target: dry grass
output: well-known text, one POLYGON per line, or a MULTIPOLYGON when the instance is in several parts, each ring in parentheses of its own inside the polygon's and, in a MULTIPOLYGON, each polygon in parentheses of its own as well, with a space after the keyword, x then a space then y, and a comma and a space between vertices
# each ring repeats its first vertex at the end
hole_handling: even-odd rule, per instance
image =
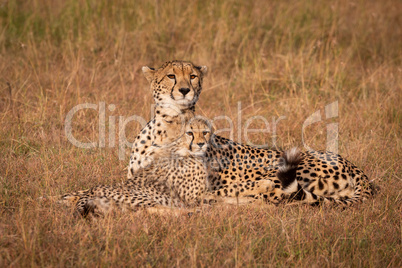
MULTIPOLYGON (((3 1, 0 5, 0 266, 227 266, 330 266, 401 267, 401 144, 402 26, 400 1, 271 1, 163 1, 61 1, 3 1), (331 121, 339 124, 339 152, 363 169, 381 189, 376 198, 354 208, 343 210, 306 207, 263 206, 216 208, 191 217, 179 217, 140 215, 116 215, 91 224, 71 216, 71 212, 54 204, 41 204, 36 199, 43 195, 53 195, 125 178, 127 160, 118 160, 118 148, 81 149, 73 146, 64 135, 64 118, 73 106, 86 102, 116 104, 114 112, 107 111, 106 116, 122 116, 139 115, 149 119, 152 99, 148 86, 140 71, 142 65, 159 66, 162 62, 172 59, 184 59, 209 66, 210 74, 205 80, 204 91, 197 106, 199 112, 211 118, 222 115, 232 118, 238 130, 237 102, 242 101, 242 125, 250 116, 261 115, 271 121, 273 117, 286 116, 285 120, 278 122, 276 144, 282 147, 301 146, 301 131, 304 120, 315 111, 334 101, 339 101, 339 116, 331 121)), ((97 141, 98 137, 98 112, 86 109, 74 116, 74 135, 81 140, 97 141)), ((324 148, 326 122, 316 124, 307 130, 307 143, 314 148, 324 148)), ((255 143, 272 143, 272 132, 252 136, 255 143)), ((128 138, 132 140, 141 126, 132 122, 127 127, 128 138)), ((226 126, 223 121, 217 125, 226 126)))

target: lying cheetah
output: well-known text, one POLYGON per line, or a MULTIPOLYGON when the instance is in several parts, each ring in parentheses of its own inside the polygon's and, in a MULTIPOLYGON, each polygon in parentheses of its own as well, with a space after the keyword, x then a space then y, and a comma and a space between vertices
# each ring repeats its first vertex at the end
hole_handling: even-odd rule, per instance
MULTIPOLYGON (((110 186, 97 186, 90 189, 67 194, 61 197, 62 202, 75 206, 77 213, 84 216, 92 213, 99 215, 106 213, 113 207, 117 207, 123 210, 134 210, 140 208, 156 208, 160 210, 171 207, 182 208, 188 208, 196 206, 202 202, 206 202, 234 204, 238 203, 242 204, 251 202, 252 198, 238 197, 236 199, 216 197, 206 192, 208 188, 207 174, 204 159, 205 153, 208 147, 212 128, 205 120, 195 117, 185 125, 185 132, 168 144, 152 147, 154 160, 148 167, 138 170, 133 177, 122 183, 110 186)), ((259 188, 253 189, 253 195, 269 191, 270 181, 260 183, 259 188)))
POLYGON ((67 194, 61 197, 63 202, 69 204, 75 204, 77 212, 82 215, 86 215, 90 212, 97 214, 102 214, 109 211, 113 207, 117 207, 123 210, 154 207, 191 207, 197 205, 206 191, 207 185, 207 177, 205 168, 203 158, 208 146, 211 133, 211 127, 201 120, 196 118, 194 120, 190 120, 185 127, 185 133, 180 134, 178 138, 163 146, 156 146, 152 147, 155 158, 151 165, 136 172, 133 177, 122 183, 110 186, 97 186, 90 189, 67 194))
MULTIPOLYGON (((259 184, 270 182, 267 192, 258 196, 272 202, 277 203, 285 196, 291 196, 293 200, 309 203, 315 203, 320 200, 349 205, 373 195, 373 188, 366 175, 359 169, 341 156, 326 152, 304 152, 300 154, 300 160, 297 166, 298 171, 293 179, 279 180, 276 175, 284 152, 279 150, 261 149, 241 144, 213 134, 206 155, 208 162, 208 180, 215 196, 232 197, 254 195, 253 190, 261 188, 259 184), (305 194, 298 194, 300 189, 305 194), (293 182, 297 181, 297 185, 293 182)), ((175 61, 166 63, 157 70, 147 67, 143 67, 143 73, 151 85, 156 105, 167 105, 174 107, 175 113, 170 114, 175 117, 182 116, 186 121, 194 115, 194 103, 198 100, 202 87, 202 79, 206 71, 206 67, 197 67, 188 62, 175 61)), ((156 131, 155 121, 151 121, 136 139, 130 161, 128 178, 140 168, 142 163, 150 164, 145 157, 150 149, 144 146, 152 146, 152 140, 158 140, 162 141, 168 137, 162 136, 160 130, 156 131), (150 132, 155 136, 149 136, 150 132)))

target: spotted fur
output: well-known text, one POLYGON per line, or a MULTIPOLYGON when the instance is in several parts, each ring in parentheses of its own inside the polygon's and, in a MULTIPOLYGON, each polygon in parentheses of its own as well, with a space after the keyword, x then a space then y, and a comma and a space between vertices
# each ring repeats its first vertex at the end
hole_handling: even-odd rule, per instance
POLYGON ((295 177, 288 176, 288 180, 297 181, 297 188, 292 188, 295 192, 284 191, 284 187, 289 186, 289 181, 283 186, 278 173, 281 166, 283 151, 266 149, 260 149, 240 144, 218 136, 214 136, 207 153, 209 170, 208 175, 216 196, 238 196, 238 188, 246 183, 268 180, 272 181, 276 190, 257 197, 276 203, 280 202, 285 197, 289 200, 311 204, 326 203, 333 203, 348 206, 366 199, 374 194, 374 189, 367 177, 362 171, 350 162, 339 155, 328 152, 309 151, 300 153, 297 165, 292 165, 292 169, 296 168, 295 177))
POLYGON ((202 120, 196 118, 189 121, 185 128, 185 132, 172 142, 163 146, 154 148, 155 158, 151 165, 136 172, 134 176, 126 181, 121 183, 109 186, 102 185, 93 187, 93 188, 64 195, 61 199, 63 203, 74 205, 78 214, 85 215, 89 213, 102 214, 108 212, 112 208, 117 207, 123 210, 135 210, 139 208, 160 207, 191 207, 200 203, 208 187, 206 169, 204 165, 203 157, 208 147, 211 134, 210 126, 202 120))
MULTIPOLYGON (((209 186, 207 179, 207 169, 205 165, 205 154, 209 144, 212 128, 205 120, 195 117, 186 124, 184 133, 181 133, 170 143, 155 147, 153 149, 155 160, 147 167, 139 170, 129 179, 121 183, 108 186, 104 185, 96 186, 86 190, 65 194, 61 199, 63 203, 74 206, 77 214, 85 216, 89 214, 101 215, 116 207, 124 211, 142 208, 155 208, 163 211, 164 208, 190 208, 203 203, 213 203, 242 204, 251 202, 253 200, 247 197, 234 199, 217 197, 208 192, 209 186)), ((260 188, 253 193, 258 194, 267 190, 260 188)))
POLYGON ((131 178, 136 171, 149 165, 153 160, 153 147, 168 144, 172 141, 171 137, 175 137, 183 131, 183 127, 190 118, 194 117, 194 105, 198 99, 202 89, 202 80, 207 71, 206 66, 195 66, 191 62, 177 61, 173 61, 164 63, 158 70, 145 66, 142 69, 145 77, 150 82, 153 95, 156 104, 155 109, 155 116, 140 132, 134 141, 128 169, 128 178, 131 178))
MULTIPOLYGON (((217 135, 213 135, 206 156, 208 160, 207 166, 208 170, 208 181, 211 185, 212 195, 226 197, 251 196, 262 198, 268 202, 279 203, 285 198, 291 200, 313 204, 323 201, 345 205, 349 205, 363 200, 373 195, 373 188, 366 175, 357 167, 342 157, 329 152, 304 152, 299 155, 299 164, 290 166, 289 173, 292 168, 293 180, 287 175, 288 184, 297 181, 297 188, 286 188, 279 176, 285 171, 280 167, 284 152, 280 150, 262 149, 237 143, 217 135), (304 195, 297 194, 302 188, 304 195), (289 189, 297 189, 294 194, 289 189)), ((144 72, 154 91, 154 97, 157 104, 166 103, 174 106, 177 112, 175 116, 182 115, 187 120, 193 116, 194 110, 194 104, 198 97, 202 87, 202 79, 199 80, 194 91, 199 93, 186 106, 177 101, 176 95, 171 93, 175 91, 175 84, 168 83, 164 75, 168 75, 169 70, 182 70, 173 68, 171 63, 167 63, 158 70, 159 77, 147 67, 144 72), (159 82, 166 81, 161 92, 159 82)), ((151 139, 167 140, 170 135, 163 136, 152 131, 156 126, 151 124, 147 133, 151 132, 155 135, 151 139)), ((139 168, 135 166, 135 160, 132 156, 129 169, 129 177, 139 168)), ((138 147, 138 143, 134 144, 134 152, 138 147)), ((188 70, 203 70, 194 67, 188 70)), ((189 77, 189 72, 182 77, 189 77)), ((143 140, 142 135, 136 140, 143 140)))

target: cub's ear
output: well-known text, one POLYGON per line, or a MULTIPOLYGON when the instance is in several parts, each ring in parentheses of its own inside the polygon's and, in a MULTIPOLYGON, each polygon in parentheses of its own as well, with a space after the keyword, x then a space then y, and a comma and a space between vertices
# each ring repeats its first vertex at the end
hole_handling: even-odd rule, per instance
POLYGON ((143 66, 142 69, 142 71, 145 77, 150 84, 152 80, 153 80, 155 72, 156 72, 155 69, 151 68, 147 66, 143 66))
POLYGON ((196 68, 200 70, 204 77, 206 75, 208 71, 207 66, 196 66, 196 68))
POLYGON ((216 128, 215 124, 212 123, 210 127, 211 134, 212 136, 215 132, 216 128))

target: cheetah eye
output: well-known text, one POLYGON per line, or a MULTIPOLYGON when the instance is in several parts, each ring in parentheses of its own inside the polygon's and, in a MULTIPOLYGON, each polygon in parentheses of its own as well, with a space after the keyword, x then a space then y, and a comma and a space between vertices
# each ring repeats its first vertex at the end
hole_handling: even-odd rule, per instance
POLYGON ((170 79, 175 79, 175 75, 173 74, 171 74, 166 76, 170 79))
POLYGON ((196 78, 198 76, 194 75, 190 75, 190 79, 192 79, 192 80, 196 78))
POLYGON ((205 136, 211 132, 208 131, 203 131, 203 135, 205 136))
POLYGON ((189 131, 185 133, 189 136, 193 136, 193 132, 189 131))

